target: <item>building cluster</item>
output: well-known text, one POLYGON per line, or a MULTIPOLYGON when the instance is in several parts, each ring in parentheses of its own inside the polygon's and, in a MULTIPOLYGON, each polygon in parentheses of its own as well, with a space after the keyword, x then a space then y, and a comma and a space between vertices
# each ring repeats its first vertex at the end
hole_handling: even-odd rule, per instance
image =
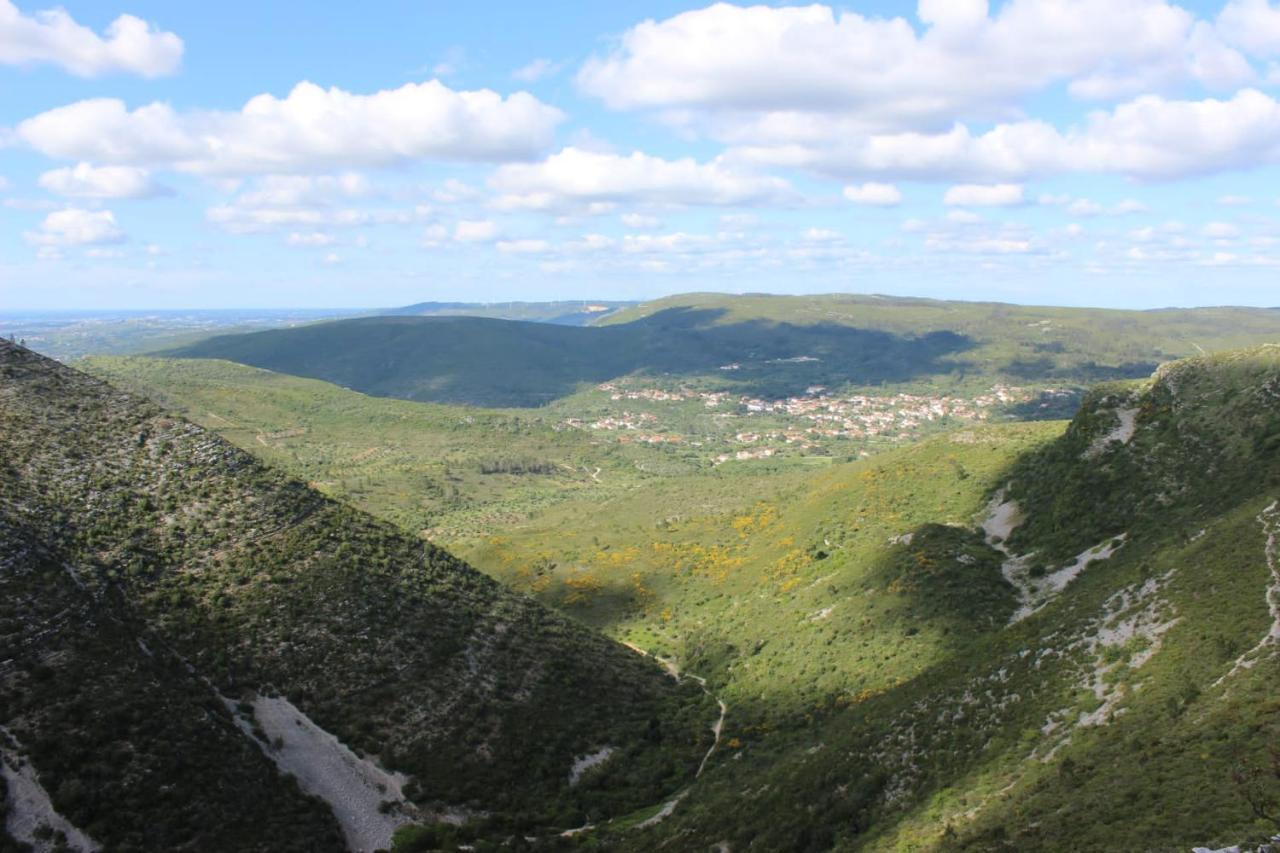
MULTIPOLYGON (((819 386, 811 387, 805 396, 773 400, 743 397, 739 406, 747 416, 773 415, 809 421, 811 425, 803 429, 806 435, 834 438, 864 438, 910 434, 926 424, 946 418, 968 421, 985 421, 996 407, 1031 400, 1035 394, 1027 389, 998 385, 986 393, 970 398, 945 395, 898 394, 890 396, 858 395, 844 397, 830 396, 819 386)), ((751 443, 761 439, 753 431, 736 435, 738 442, 751 443)), ((784 437, 789 441, 799 440, 791 431, 767 433, 768 438, 784 437)))
POLYGON ((667 404, 701 402, 705 408, 719 410, 712 414, 719 437, 682 435, 657 429, 661 417, 649 411, 613 413, 595 420, 572 418, 563 420, 560 427, 618 432, 621 443, 704 445, 693 437, 721 445, 751 445, 751 449, 737 449, 713 457, 717 464, 724 461, 769 458, 785 446, 802 451, 832 440, 898 440, 914 437, 930 424, 944 420, 975 422, 987 420, 1000 408, 1033 400, 1039 396, 1071 393, 1054 389, 1036 390, 999 384, 973 397, 911 393, 887 395, 859 394, 847 395, 831 394, 824 385, 809 386, 803 395, 774 400, 719 391, 701 391, 686 387, 675 389, 629 387, 623 382, 608 382, 597 386, 597 391, 608 394, 610 401, 667 404), (741 428, 732 424, 757 418, 760 426, 741 428))

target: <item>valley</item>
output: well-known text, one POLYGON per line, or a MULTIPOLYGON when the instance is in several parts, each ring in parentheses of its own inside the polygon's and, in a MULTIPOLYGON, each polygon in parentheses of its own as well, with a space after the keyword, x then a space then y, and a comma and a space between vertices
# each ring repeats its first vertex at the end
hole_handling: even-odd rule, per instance
POLYGON ((1280 853, 1280 0, 947 0, 816 2, 165 3, 158 0, 0 0, 0 853, 1280 853))
MULTIPOLYGON (((1280 731, 1269 687, 1277 675, 1274 649, 1274 514, 1280 350, 1263 346, 1165 364, 1149 378, 1107 383, 1081 394, 1074 386, 991 386, 977 395, 889 388, 762 398, 639 374, 607 380, 537 409, 490 409, 369 397, 319 381, 209 359, 96 358, 85 367, 185 414, 284 470, 450 550, 509 587, 680 672, 713 705, 691 783, 628 814, 560 824, 575 831, 556 842, 630 851, 671 844, 742 849, 1056 849, 1055 836, 1068 830, 1088 848, 1146 849, 1156 833, 1185 848, 1265 837, 1266 824, 1250 811, 1251 796, 1271 797, 1259 768, 1280 731), (894 424, 880 433, 786 445, 786 433, 862 416, 858 424, 894 424), (766 458, 720 459, 736 445, 778 448, 766 458), (1039 419, 1079 405, 1071 421, 1039 419), (1139 816, 1158 790, 1161 811, 1139 816), (1088 833, 1071 815, 1091 814, 1088 833), (1181 819, 1162 810, 1182 801, 1181 819), (651 432, 680 440, 644 441, 651 432)), ((573 767, 620 768, 614 750, 599 744, 578 753, 573 767)), ((477 825, 462 812, 463 829, 413 832, 446 845, 474 835, 477 825)))

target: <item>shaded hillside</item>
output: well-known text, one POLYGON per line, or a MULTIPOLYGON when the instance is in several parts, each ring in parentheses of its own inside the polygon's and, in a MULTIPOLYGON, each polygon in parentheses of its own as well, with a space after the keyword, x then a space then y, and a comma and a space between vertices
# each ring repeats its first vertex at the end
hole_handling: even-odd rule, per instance
POLYGON ((729 326, 754 322, 778 323, 804 327, 822 324, 877 330, 901 336, 919 336, 943 331, 970 341, 959 367, 970 374, 1002 377, 1015 382, 1038 380, 1090 384, 1109 379, 1146 377, 1161 362, 1209 352, 1241 348, 1280 340, 1280 308, 1248 308, 1234 307, 1144 310, 1120 310, 952 301, 894 296, 837 294, 803 296, 687 294, 668 297, 618 312, 602 321, 605 325, 624 325, 679 311, 714 317, 717 324, 729 326))
POLYGON ((539 406, 573 393, 584 386, 630 375, 697 383, 701 386, 775 398, 797 395, 816 385, 834 388, 881 386, 988 387, 993 383, 1076 385, 1148 375, 1161 360, 1280 338, 1280 311, 1259 309, 1210 309, 1146 312, 1021 307, 1009 305, 856 297, 690 297, 678 297, 620 312, 599 325, 582 328, 468 317, 369 317, 283 330, 221 336, 165 352, 169 356, 218 358, 336 383, 367 393, 417 400, 496 406, 539 406))
POLYGON ((425 401, 458 402, 489 406, 537 406, 572 393, 584 385, 636 373, 687 377, 723 375, 722 366, 749 361, 735 372, 731 385, 758 393, 786 396, 816 382, 860 385, 903 382, 950 370, 940 359, 963 351, 969 343, 959 336, 943 332, 916 337, 835 325, 799 326, 756 321, 733 325, 715 325, 716 312, 693 312, 677 309, 633 324, 584 328, 467 317, 375 317, 245 335, 221 336, 164 353, 174 357, 220 358, 301 376, 322 379, 367 393, 425 401))
POLYGON ((919 334, 946 329, 980 343, 970 360, 985 367, 1007 367, 1015 373, 1062 371, 1092 362, 1098 367, 1155 362, 1217 350, 1235 349, 1274 340, 1280 333, 1280 308, 1211 307, 1186 309, 1122 310, 954 301, 898 296, 839 294, 796 296, 755 294, 737 295, 702 293, 671 296, 618 312, 602 321, 606 324, 626 324, 677 309, 718 314, 718 323, 731 324, 757 320, 804 325, 824 323, 878 329, 899 334, 919 334))
POLYGON ((500 587, 454 558, 275 473, 204 430, 19 347, 0 343, 0 567, 0 720, 12 739, 4 750, 27 757, 56 809, 110 849, 322 849, 341 837, 327 808, 281 781, 271 764, 290 754, 292 735, 254 740, 249 731, 272 731, 266 712, 282 700, 359 753, 405 775, 402 803, 388 790, 385 815, 422 819, 445 807, 490 813, 491 829, 569 824, 657 799, 689 778, 708 742, 709 701, 694 687, 679 687, 648 661, 500 587), (571 788, 568 776, 576 758, 611 745, 618 757, 571 788), (140 798, 143 778, 152 800, 140 798))

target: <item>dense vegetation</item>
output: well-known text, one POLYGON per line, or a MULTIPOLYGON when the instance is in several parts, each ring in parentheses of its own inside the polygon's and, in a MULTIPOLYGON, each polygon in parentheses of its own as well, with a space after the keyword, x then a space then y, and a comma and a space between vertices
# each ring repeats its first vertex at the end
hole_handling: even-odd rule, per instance
POLYGON ((111 849, 321 849, 338 837, 327 811, 289 786, 235 726, 217 696, 283 695, 349 746, 411 776, 406 792, 422 808, 449 806, 497 814, 494 830, 566 825, 654 801, 689 778, 709 743, 710 701, 693 685, 677 685, 650 662, 502 588, 449 555, 273 472, 204 430, 19 347, 0 343, 0 507, 4 524, 0 608, 0 719, 29 756, 57 809, 111 849), (621 753, 574 788, 567 781, 573 759, 607 744, 621 753))
POLYGON ((1271 687, 1280 672, 1273 649, 1258 642, 1269 630, 1267 545, 1278 521, 1266 511, 1277 495, 1280 356, 1274 347, 1177 362, 1149 380, 1097 388, 1073 422, 968 428, 851 464, 820 468, 721 468, 646 480, 640 488, 581 491, 490 535, 461 535, 454 544, 475 564, 515 587, 702 676, 729 708, 721 749, 670 817, 643 830, 634 829, 651 807, 580 838, 587 847, 651 849, 665 843, 693 849, 725 842, 736 849, 1062 849, 1166 849, 1258 839, 1273 831, 1253 806, 1275 801, 1266 762, 1280 731, 1280 710, 1271 687), (977 529, 997 493, 1016 500, 1022 510, 1006 544, 977 529), (1053 590, 1081 552, 1107 543, 1119 549, 1053 590), (1045 606, 1009 625, 1024 599, 1045 606), (1024 557, 1009 575, 999 544, 1024 557))
POLYGON ((993 382, 1077 384, 1148 375, 1160 361, 1208 350, 1261 343, 1280 334, 1280 311, 1263 309, 1204 309, 1156 312, 1045 308, 872 297, 764 297, 684 296, 621 311, 585 328, 474 317, 369 317, 259 333, 220 336, 167 352, 173 356, 223 359, 327 381, 372 394, 418 400, 493 406, 541 406, 592 384, 628 375, 675 376, 715 388, 774 397, 803 393, 806 387, 931 386, 952 388, 993 382))
POLYGON ((340 497, 414 532, 422 532, 434 541, 449 542, 516 525, 544 507, 565 500, 624 491, 663 474, 692 473, 700 467, 646 445, 620 445, 577 430, 558 429, 538 412, 483 410, 369 397, 328 384, 215 360, 184 360, 131 357, 87 359, 84 368, 122 387, 137 390, 330 495, 340 497))
POLYGON ((728 842, 733 849, 935 849, 944 850, 1175 849, 1263 840, 1280 829, 1265 815, 1280 789, 1267 770, 1280 726, 1274 687, 1280 677, 1280 575, 1276 563, 1280 461, 1273 439, 1280 416, 1280 347, 1271 347, 1171 364, 1145 385, 1100 389, 1060 439, 1043 430, 1002 464, 980 466, 981 435, 950 444, 938 440, 823 475, 849 484, 827 496, 817 492, 779 508, 775 534, 833 547, 827 557, 800 570, 790 598, 777 587, 722 603, 706 593, 675 593, 664 603, 678 628, 656 635, 668 650, 705 668, 732 709, 726 731, 742 757, 717 762, 676 812, 647 838, 615 841, 642 850, 674 837, 691 846, 728 842), (1024 558, 1008 577, 1039 587, 1048 604, 1004 627, 1010 595, 973 529, 1001 487, 1022 509, 1008 547, 1024 558), (1048 596, 1075 553, 1124 536, 1118 550, 1048 596), (879 682, 855 681, 877 658, 891 661, 879 682), (1137 410, 1133 433, 1117 432, 1118 406, 1137 410), (938 485, 946 456, 959 466, 950 486, 938 485), (829 676, 858 654, 865 657, 845 675, 829 676), (974 612, 997 617, 995 626, 972 620, 974 612), (927 605, 901 596, 926 590, 927 605), (864 517, 871 494, 883 501, 864 517), (758 631, 763 644, 737 641, 758 631))
MULTIPOLYGON (((695 782, 692 772, 710 744, 711 698, 661 679, 636 656, 618 657, 596 636, 500 591, 443 554, 265 471, 228 448, 188 476, 151 465, 187 496, 185 514, 116 501, 114 454, 158 452, 130 420, 115 444, 84 443, 77 465, 114 472, 91 487, 27 496, 45 536, 64 505, 78 524, 56 544, 112 581, 141 624, 228 692, 271 683, 346 741, 414 774, 419 803, 467 803, 492 813, 457 830, 433 823, 400 831, 400 850, 494 845, 518 827, 595 825, 572 838, 530 835, 534 847, 601 849, 1176 850, 1259 841, 1277 832, 1280 656, 1280 347, 1270 345, 1173 362, 1146 378, 1118 381, 1151 357, 1273 336, 1274 311, 1090 312, 985 306, 988 316, 922 300, 694 298, 689 312, 658 305, 658 327, 705 310, 685 331, 728 328, 721 343, 753 323, 803 329, 823 310, 833 326, 877 323, 903 343, 948 327, 967 340, 937 365, 965 362, 987 382, 1038 340, 1041 376, 1103 377, 1071 422, 967 425, 851 463, 830 457, 709 466, 689 450, 617 445, 555 427, 562 410, 490 411, 367 398, 326 384, 215 361, 105 360, 91 365, 193 415, 255 453, 416 533, 438 519, 452 550, 507 585, 698 677, 727 708, 721 739, 695 782), (448 663, 454 637, 474 637, 500 675, 477 693, 448 663), (403 707, 436 708, 436 690, 465 697, 426 725, 444 739, 419 746, 399 722, 403 707), (592 773, 583 791, 563 784, 566 763, 605 744, 632 744, 592 773), (541 721, 538 736, 558 745, 545 754, 490 733, 520 728, 519 712, 541 721), (587 695, 646 709, 625 717, 555 703, 587 695), (529 671, 543 679, 546 657, 575 660, 542 695, 525 690, 529 671), (130 569, 130 557, 163 551, 195 571, 130 569), (299 521, 247 549, 234 531, 269 529, 264 517, 299 521), (430 786, 456 764, 464 769, 461 798, 430 786), (227 462, 255 483, 252 502, 227 485, 227 462), (353 625, 372 625, 373 643, 329 641, 353 625), (420 648, 424 668, 395 671, 392 691, 377 681, 420 648), (498 745, 512 769, 467 763, 498 745), (522 646, 496 641, 499 624, 529 639, 522 646), (125 515, 145 522, 84 537, 125 515), (214 501, 229 535, 203 524, 214 501), (333 680, 364 686, 356 696, 329 691, 333 680), (432 594, 415 600, 420 570, 432 594), (172 514, 183 536, 158 529, 172 514)), ((785 388, 813 362, 762 365, 785 388)), ((946 371, 910 380, 950 387, 970 380, 946 371)))

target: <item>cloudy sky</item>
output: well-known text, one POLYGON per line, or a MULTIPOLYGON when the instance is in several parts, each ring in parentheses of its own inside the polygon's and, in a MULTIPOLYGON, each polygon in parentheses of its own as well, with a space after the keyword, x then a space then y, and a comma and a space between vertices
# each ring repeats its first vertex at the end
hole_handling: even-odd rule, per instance
POLYGON ((932 0, 812 6, 579 2, 177 3, 148 0, 99 0, 48 8, 39 0, 0 0, 0 309, 386 306, 425 300, 644 298, 681 291, 872 292, 1017 302, 1138 307, 1217 304, 1280 305, 1280 1, 932 0))

